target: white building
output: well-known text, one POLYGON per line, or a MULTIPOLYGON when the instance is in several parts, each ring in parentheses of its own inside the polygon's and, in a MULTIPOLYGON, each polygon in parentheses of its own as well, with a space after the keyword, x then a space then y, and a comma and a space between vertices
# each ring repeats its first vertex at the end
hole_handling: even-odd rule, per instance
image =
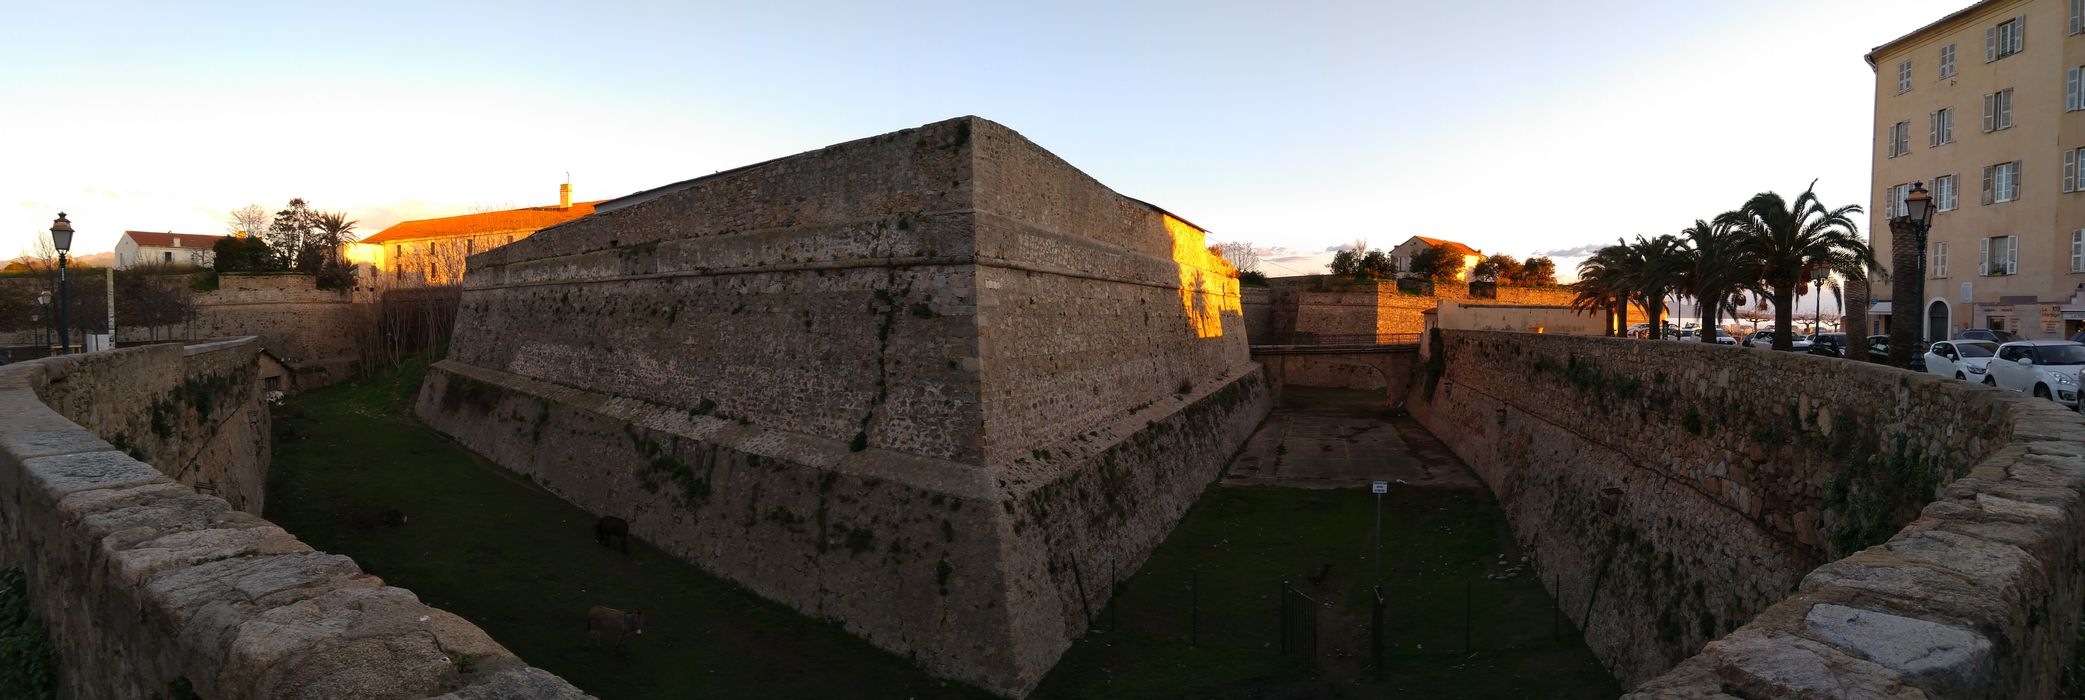
POLYGON ((128 269, 141 265, 189 264, 208 267, 214 260, 214 244, 225 236, 192 234, 125 231, 115 246, 115 268, 128 269))

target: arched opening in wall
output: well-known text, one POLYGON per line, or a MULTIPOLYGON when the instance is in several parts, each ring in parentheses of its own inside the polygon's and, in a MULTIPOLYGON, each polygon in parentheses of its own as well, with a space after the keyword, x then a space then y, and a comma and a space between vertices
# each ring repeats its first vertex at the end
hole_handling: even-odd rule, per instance
POLYGON ((1934 299, 1929 306, 1926 326, 1928 342, 1948 340, 1951 328, 1951 311, 1948 304, 1942 299, 1934 299))

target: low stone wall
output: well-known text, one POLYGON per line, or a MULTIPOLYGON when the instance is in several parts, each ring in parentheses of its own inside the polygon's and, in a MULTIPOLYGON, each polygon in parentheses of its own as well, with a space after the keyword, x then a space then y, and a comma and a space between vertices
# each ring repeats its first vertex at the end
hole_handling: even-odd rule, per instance
POLYGON ((254 507, 268 450, 266 412, 251 385, 256 344, 251 339, 204 346, 154 346, 0 366, 0 560, 0 567, 24 570, 33 602, 61 659, 58 671, 61 698, 177 698, 185 690, 206 698, 346 698, 350 697, 575 698, 584 696, 560 679, 526 665, 471 624, 363 573, 348 558, 314 551, 283 530, 217 496, 201 494, 132 456, 229 462, 190 469, 184 479, 206 475, 254 507), (129 452, 111 443, 121 434, 129 452))
POLYGON ((880 647, 913 658, 927 671, 1016 697, 1031 690, 1106 600, 1109 568, 1128 573, 1140 565, 1268 411, 1266 380, 1256 368, 1129 411, 1108 424, 1020 458, 1051 477, 1011 483, 980 467, 874 447, 858 451, 837 440, 770 428, 720 411, 692 411, 550 383, 446 360, 431 367, 416 410, 422 418, 466 446, 530 478, 589 512, 625 518, 639 537, 759 594, 830 621, 880 647))
POLYGON ((2085 422, 2052 404, 1963 382, 1829 358, 1701 345, 1479 331, 1446 331, 1431 340, 1408 406, 1489 484, 1547 583, 1613 674, 1650 696, 1836 697, 1924 692, 1947 697, 2037 697, 2051 694, 2077 635, 2082 585, 2079 487, 2085 486, 2085 422))

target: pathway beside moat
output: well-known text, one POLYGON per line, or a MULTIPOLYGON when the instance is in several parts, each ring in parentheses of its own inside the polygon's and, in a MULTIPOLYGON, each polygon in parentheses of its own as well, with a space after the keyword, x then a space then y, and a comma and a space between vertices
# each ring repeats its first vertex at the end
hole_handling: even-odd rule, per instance
MULTIPOLYGON (((1139 571, 1094 572, 1090 584, 1098 619, 1031 698, 1612 697, 1619 691, 1566 626, 1552 639, 1549 600, 1525 572, 1501 579, 1518 559, 1502 519, 1482 486, 1412 423, 1380 415, 1377 399, 1290 388, 1291 405, 1274 413, 1220 485, 1213 485, 1139 571), (1375 475, 1400 479, 1385 497, 1383 571, 1391 598, 1388 666, 1383 680, 1373 679, 1366 662, 1374 503, 1365 485, 1375 475), (1282 579, 1318 602, 1319 648, 1315 657, 1280 652, 1280 592, 1282 579), (1470 649, 1463 648, 1465 583, 1471 596, 1470 649), (1108 602, 1109 581, 1122 580, 1112 608, 1108 602)), ((420 374, 410 370, 310 392, 277 411, 277 446, 266 515, 318 548, 352 556, 366 569, 478 624, 523 658, 605 699, 694 697, 985 698, 983 691, 926 676, 901 659, 636 542, 628 558, 593 543, 591 516, 506 470, 476 457, 423 426, 409 411, 420 374), (584 610, 595 603, 647 611, 648 628, 624 656, 588 645, 584 610)))

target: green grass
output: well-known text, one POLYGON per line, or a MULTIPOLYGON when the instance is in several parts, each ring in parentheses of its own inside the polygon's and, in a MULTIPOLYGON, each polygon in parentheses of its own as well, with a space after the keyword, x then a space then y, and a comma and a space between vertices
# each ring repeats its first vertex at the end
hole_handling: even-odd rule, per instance
MULTIPOLYGON (((628 559, 592 541, 592 516, 442 438, 411 417, 410 406, 426 367, 416 360, 399 371, 298 396, 277 413, 278 433, 267 515, 317 548, 352 556, 368 570, 478 624, 524 659, 604 698, 674 697, 883 698, 987 697, 975 689, 926 677, 906 661, 637 543, 628 559), (647 611, 649 628, 625 657, 586 646, 583 613, 594 604, 647 611), (410 522, 394 528, 385 521, 389 509, 404 511, 410 522)), ((1070 648, 1033 698, 1612 697, 1620 692, 1566 626, 1562 641, 1551 640, 1549 599, 1527 575, 1503 583, 1481 579, 1512 540, 1488 494, 1480 490, 1394 489, 1385 497, 1383 566, 1391 597, 1388 677, 1378 682, 1365 674, 1374 500, 1362 489, 1331 491, 1256 487, 1212 487, 1136 574, 1099 569, 1081 572, 1101 614, 1095 630, 1070 648), (1321 601, 1321 663, 1278 654, 1278 592, 1282 578, 1321 601), (1476 650, 1462 650, 1464 584, 1477 580, 1471 624, 1476 650), (1191 646, 1189 579, 1198 570, 1199 622, 1191 646), (1106 610, 1109 580, 1125 577, 1113 610, 1106 610)), ((1317 399, 1361 399, 1338 392, 1317 399)))
POLYGON ((1366 658, 1373 565, 1374 500, 1364 489, 1334 491, 1257 487, 1211 487, 1116 598, 1112 632, 1108 613, 1100 616, 1096 631, 1072 647, 1036 695, 1041 698, 1296 697, 1613 697, 1621 691, 1566 625, 1560 638, 1552 638, 1550 598, 1527 574, 1505 581, 1486 580, 1511 537, 1485 491, 1395 488, 1384 498, 1383 570, 1389 603, 1386 677, 1378 682, 1368 677, 1366 658), (1321 663, 1314 666, 1279 655, 1279 590, 1283 578, 1324 606, 1319 612, 1321 663), (1199 569, 1198 644, 1190 648, 1190 576, 1199 569), (1475 650, 1464 650, 1464 586, 1471 583, 1470 637, 1475 650))
POLYGON ((982 691, 926 676, 905 660, 874 648, 828 623, 812 620, 633 541, 629 559, 591 539, 594 517, 448 441, 413 419, 410 408, 425 362, 415 362, 398 372, 300 395, 277 413, 278 433, 266 515, 318 549, 350 555, 367 570, 418 594, 424 601, 468 618, 527 661, 603 698, 760 697, 849 698, 983 698, 982 691), (584 613, 595 604, 647 612, 647 632, 632 640, 627 657, 587 646, 584 613), (402 510, 409 522, 395 528, 386 521, 390 509, 402 510))

